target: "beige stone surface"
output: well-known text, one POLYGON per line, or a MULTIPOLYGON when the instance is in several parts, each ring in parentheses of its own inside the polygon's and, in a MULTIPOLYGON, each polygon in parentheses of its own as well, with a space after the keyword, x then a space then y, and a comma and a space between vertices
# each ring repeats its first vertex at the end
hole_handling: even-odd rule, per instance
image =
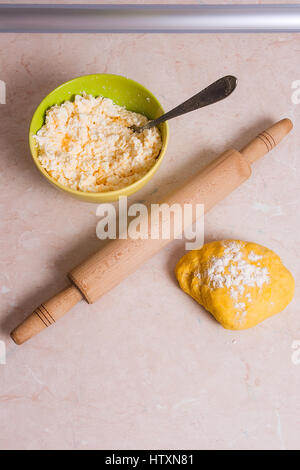
POLYGON ((292 362, 293 348, 300 339, 299 316, 299 171, 299 106, 292 103, 292 83, 299 79, 300 35, 23 35, 0 35, 0 80, 5 81, 7 89, 6 104, 0 105, 1 182, 0 283, 0 340, 5 342, 7 350, 6 365, 0 365, 0 449, 6 449, 182 449, 300 449, 300 366, 292 362), (15 346, 9 339, 9 331, 41 302, 64 285, 66 272, 102 245, 96 236, 96 206, 77 201, 51 187, 38 173, 31 160, 27 142, 28 125, 35 108, 44 96, 56 86, 72 77, 95 72, 117 73, 135 79, 151 89, 166 109, 173 107, 222 75, 233 74, 239 78, 238 89, 228 100, 170 122, 170 145, 161 168, 150 183, 129 201, 157 201, 229 146, 240 147, 260 130, 279 118, 290 117, 296 126, 289 138, 256 165, 251 179, 209 213, 205 220, 206 240, 229 238, 251 240, 275 250, 296 278, 296 297, 284 312, 250 330, 238 332, 225 331, 197 304, 178 288, 173 271, 176 262, 184 252, 184 242, 179 240, 169 246, 94 305, 80 304, 55 326, 22 347, 15 346))

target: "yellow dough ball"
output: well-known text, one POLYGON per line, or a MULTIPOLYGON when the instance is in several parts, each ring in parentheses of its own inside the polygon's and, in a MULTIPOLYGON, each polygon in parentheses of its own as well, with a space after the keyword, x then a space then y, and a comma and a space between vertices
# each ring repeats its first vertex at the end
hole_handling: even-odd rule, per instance
POLYGON ((213 315, 218 322, 225 328, 235 330, 240 330, 252 327, 283 310, 293 298, 294 290, 294 278, 282 263, 280 258, 272 251, 258 244, 236 240, 226 240, 213 242, 206 244, 199 250, 194 250, 189 252, 181 258, 176 267, 176 276, 182 289, 191 296, 213 315))

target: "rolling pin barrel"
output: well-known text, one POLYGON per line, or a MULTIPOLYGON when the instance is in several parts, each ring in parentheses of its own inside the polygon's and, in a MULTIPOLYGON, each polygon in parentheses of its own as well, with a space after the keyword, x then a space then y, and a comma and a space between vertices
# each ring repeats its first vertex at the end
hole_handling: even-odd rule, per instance
MULTIPOLYGON (((42 304, 10 334, 16 344, 21 344, 54 323, 83 298, 89 303, 93 303, 106 292, 115 286, 168 243, 171 240, 159 239, 151 239, 150 232, 147 240, 119 239, 112 242, 69 273, 69 278, 73 284, 42 304)), ((196 204, 202 203, 206 212, 229 194, 251 175, 251 164, 274 148, 292 128, 292 122, 288 119, 283 119, 259 135, 239 152, 233 149, 228 150, 222 154, 199 173, 186 185, 182 187, 168 197, 164 202, 170 206, 175 203, 184 204, 196 204)), ((152 224, 148 223, 148 228, 152 224)))
MULTIPOLYGON (((108 244, 101 250, 70 272, 69 277, 89 303, 94 303, 104 294, 120 282, 172 240, 163 238, 155 239, 151 238, 151 220, 148 220, 148 235, 147 240, 141 239, 118 239, 108 244)), ((163 202, 170 207, 177 202, 181 205, 203 203, 205 212, 227 196, 251 175, 251 167, 237 150, 231 149, 223 153, 218 158, 197 174, 186 184, 172 194, 163 202)), ((172 234, 180 232, 173 222, 172 234)))

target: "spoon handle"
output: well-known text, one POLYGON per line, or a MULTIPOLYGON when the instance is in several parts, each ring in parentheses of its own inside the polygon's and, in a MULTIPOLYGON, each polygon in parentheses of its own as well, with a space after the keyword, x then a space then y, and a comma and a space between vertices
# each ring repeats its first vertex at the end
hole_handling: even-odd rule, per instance
POLYGON ((218 80, 207 87, 189 99, 163 115, 158 118, 154 120, 149 121, 143 128, 151 128, 163 122, 195 110, 209 105, 217 102, 225 98, 231 94, 236 87, 237 83, 237 78, 233 76, 228 75, 218 80))

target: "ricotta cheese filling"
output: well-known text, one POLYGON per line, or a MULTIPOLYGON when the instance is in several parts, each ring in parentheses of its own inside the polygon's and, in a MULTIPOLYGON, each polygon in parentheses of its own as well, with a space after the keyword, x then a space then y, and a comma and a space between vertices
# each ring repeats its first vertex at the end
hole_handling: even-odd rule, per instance
POLYGON ((45 123, 34 137, 38 147, 38 158, 43 168, 59 183, 69 188, 86 192, 102 192, 121 189, 135 182, 145 175, 154 164, 160 152, 162 145, 161 135, 157 127, 138 133, 133 132, 129 127, 133 125, 140 126, 146 124, 149 120, 144 116, 117 105, 111 99, 84 94, 75 96, 74 101, 67 101, 60 105, 53 106, 46 112, 45 123))

